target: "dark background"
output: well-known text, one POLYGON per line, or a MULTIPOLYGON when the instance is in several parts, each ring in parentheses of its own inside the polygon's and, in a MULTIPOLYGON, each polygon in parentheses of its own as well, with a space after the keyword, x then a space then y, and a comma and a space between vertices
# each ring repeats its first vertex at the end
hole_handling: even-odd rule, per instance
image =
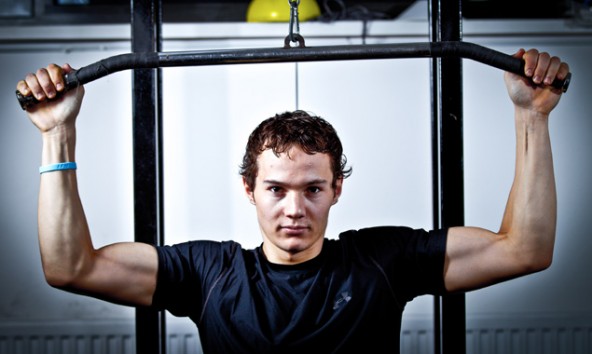
MULTIPOLYGON (((3 0, 0 6, 0 25, 23 24, 27 25, 68 24, 94 24, 129 23, 130 2, 123 0, 3 0)), ((462 0, 462 11, 465 18, 493 18, 497 19, 510 18, 563 18, 568 16, 571 0, 462 0)), ((250 0, 162 0, 163 10, 163 22, 244 22, 250 0)), ((415 2, 415 0, 317 0, 322 13, 320 20, 394 19, 415 2)))

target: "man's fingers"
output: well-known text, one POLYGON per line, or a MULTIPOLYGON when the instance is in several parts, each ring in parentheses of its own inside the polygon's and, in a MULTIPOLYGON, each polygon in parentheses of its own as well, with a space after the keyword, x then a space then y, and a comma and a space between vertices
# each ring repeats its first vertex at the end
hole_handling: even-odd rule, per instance
POLYGON ((55 97, 56 93, 56 88, 49 71, 47 68, 42 68, 37 71, 36 77, 46 97, 51 98, 55 97))
POLYGON ((38 70, 36 74, 31 73, 27 74, 24 81, 26 85, 35 98, 40 101, 44 99, 45 98, 45 94, 44 90, 39 81, 39 75, 41 70, 42 69, 38 70))
POLYGON ((538 51, 535 49, 531 49, 529 50, 524 52, 523 56, 522 54, 522 59, 524 60, 525 64, 524 71, 525 69, 525 75, 530 78, 531 78, 535 75, 535 71, 537 66, 538 58, 538 51))
POLYGON ((550 58, 549 64, 544 78, 544 84, 547 85, 551 85, 557 76, 561 63, 561 61, 559 57, 554 56, 550 58))
POLYGON ((525 66, 525 71, 526 75, 531 77, 532 81, 536 84, 541 84, 546 77, 551 57, 548 53, 544 52, 540 52, 535 49, 530 49, 524 54, 525 66))
POLYGON ((54 98, 57 94, 57 92, 62 91, 65 87, 64 76, 64 70, 66 70, 55 64, 50 64, 45 68, 41 68, 34 73, 27 74, 24 80, 19 81, 17 84, 17 89, 22 95, 27 96, 31 94, 40 102, 46 98, 54 98))
POLYGON ((552 56, 546 52, 540 52, 535 49, 530 49, 522 54, 522 58, 525 62, 525 75, 531 79, 536 84, 551 85, 556 79, 565 80, 569 72, 569 67, 566 63, 562 62, 560 58, 556 56, 552 56))
POLYGON ((51 79, 53 83, 54 87, 58 92, 63 90, 65 86, 63 69, 59 66, 55 64, 50 64, 47 68, 51 79))
POLYGON ((16 89, 24 96, 28 96, 31 92, 31 91, 25 80, 20 80, 17 84, 16 89))

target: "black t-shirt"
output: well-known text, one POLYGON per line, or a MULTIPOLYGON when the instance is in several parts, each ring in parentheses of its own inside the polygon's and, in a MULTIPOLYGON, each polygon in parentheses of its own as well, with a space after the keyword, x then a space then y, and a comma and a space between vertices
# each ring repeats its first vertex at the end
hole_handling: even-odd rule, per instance
POLYGON ((159 265, 158 281, 153 303, 154 308, 165 309, 177 316, 188 316, 197 324, 204 353, 300 353, 398 353, 402 311, 406 303, 419 295, 444 293, 443 271, 446 237, 446 230, 429 231, 417 230, 404 227, 376 227, 343 232, 337 240, 325 239, 321 254, 312 260, 296 265, 280 265, 267 262, 260 247, 247 251, 235 242, 193 241, 172 246, 158 247, 159 265))

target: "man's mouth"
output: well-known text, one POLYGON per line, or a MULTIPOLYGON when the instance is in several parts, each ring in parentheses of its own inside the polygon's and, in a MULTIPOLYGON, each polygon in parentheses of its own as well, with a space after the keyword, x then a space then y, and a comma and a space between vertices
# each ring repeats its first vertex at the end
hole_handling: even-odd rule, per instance
POLYGON ((304 225, 282 225, 281 228, 282 231, 289 235, 300 235, 309 230, 309 227, 304 225))

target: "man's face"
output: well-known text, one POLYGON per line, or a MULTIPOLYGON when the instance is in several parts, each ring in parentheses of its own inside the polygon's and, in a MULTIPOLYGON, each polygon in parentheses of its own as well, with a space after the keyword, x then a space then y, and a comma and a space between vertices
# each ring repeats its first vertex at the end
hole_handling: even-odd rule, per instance
POLYGON ((337 180, 335 190, 331 186, 333 177, 329 155, 318 153, 311 155, 306 153, 297 147, 292 147, 288 153, 283 153, 278 157, 269 149, 264 151, 258 158, 258 174, 256 178, 255 189, 251 190, 245 183, 245 189, 250 199, 256 206, 259 225, 263 236, 263 251, 270 262, 286 264, 299 263, 312 258, 320 253, 331 206, 336 203, 341 192, 342 180, 337 180))

